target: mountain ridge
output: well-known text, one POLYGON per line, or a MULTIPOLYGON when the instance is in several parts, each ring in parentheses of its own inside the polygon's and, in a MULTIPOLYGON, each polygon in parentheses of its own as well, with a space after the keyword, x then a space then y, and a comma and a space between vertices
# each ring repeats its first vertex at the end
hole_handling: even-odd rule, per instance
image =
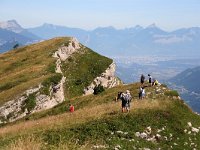
POLYGON ((134 27, 127 28, 121 29, 117 29, 111 26, 105 27, 99 27, 95 29, 91 30, 86 30, 78 28, 73 28, 45 23, 41 26, 35 27, 36 28, 25 29, 28 31, 22 35, 27 36, 27 33, 32 33, 33 35, 28 34, 30 37, 35 35, 43 39, 47 39, 59 36, 69 36, 76 37, 80 42, 93 49, 97 52, 103 55, 110 56, 116 56, 121 55, 125 56, 134 55, 152 55, 154 54, 159 55, 163 55, 163 54, 171 56, 176 55, 176 53, 179 53, 180 57, 187 55, 193 57, 199 54, 198 52, 199 48, 200 36, 200 27, 183 28, 172 31, 164 31, 154 24, 150 25, 146 27, 142 27, 138 25, 134 27))
MULTIPOLYGON (((120 29, 116 29, 112 26, 104 27, 99 27, 93 30, 84 30, 76 28, 70 28, 62 26, 57 26, 51 25, 52 29, 56 29, 59 31, 62 27, 62 34, 68 34, 76 37, 83 43, 100 53, 104 55, 111 55, 114 53, 117 55, 142 55, 146 54, 147 55, 156 54, 158 55, 162 53, 173 55, 175 50, 184 55, 188 54, 189 56, 191 49, 196 54, 199 48, 198 43, 200 40, 199 27, 194 27, 188 28, 178 29, 174 31, 168 32, 161 29, 154 24, 145 28, 140 26, 131 27, 131 28, 120 29), (192 30, 193 34, 190 34, 192 30), (104 45, 100 44, 104 42, 104 45)), ((30 31, 39 36, 46 38, 52 37, 58 34, 52 33, 48 28, 48 30, 43 26, 42 26, 30 29, 30 31), (37 28, 41 29, 37 32, 37 28), (49 33, 51 35, 48 37, 49 33)))
POLYGON ((112 60, 96 53, 79 43, 75 38, 67 37, 63 38, 56 38, 15 49, 0 55, 0 63, 4 66, 0 68, 0 105, 1 103, 0 114, 1 123, 13 121, 32 113, 50 108, 62 102, 66 99, 85 94, 84 91, 88 94, 94 93, 95 86, 101 85, 105 88, 109 88, 120 84, 120 82, 114 75, 115 67, 112 60), (84 89, 89 85, 88 91, 84 89))

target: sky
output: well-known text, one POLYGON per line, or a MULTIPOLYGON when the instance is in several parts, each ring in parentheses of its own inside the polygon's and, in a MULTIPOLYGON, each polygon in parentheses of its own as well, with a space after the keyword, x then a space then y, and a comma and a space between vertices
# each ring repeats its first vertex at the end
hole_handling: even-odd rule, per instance
POLYGON ((127 28, 132 27, 136 25, 140 25, 145 27, 153 23, 154 23, 161 28, 170 31, 180 28, 187 27, 193 27, 200 26, 200 0, 0 0, 0 21, 5 21, 15 19, 22 27, 26 28, 39 26, 44 23, 48 23, 57 25, 61 25, 69 27, 76 27, 89 30, 99 27, 112 26, 116 28, 127 28))

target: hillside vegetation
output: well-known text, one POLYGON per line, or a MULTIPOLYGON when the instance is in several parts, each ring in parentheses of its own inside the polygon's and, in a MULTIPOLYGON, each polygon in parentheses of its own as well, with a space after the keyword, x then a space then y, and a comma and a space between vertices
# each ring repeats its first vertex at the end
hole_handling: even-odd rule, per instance
MULTIPOLYGON (((27 46, 15 49, 8 52, 0 55, 0 62, 1 66, 0 69, 0 105, 6 102, 22 95, 25 90, 38 86, 41 82, 44 87, 41 91, 41 93, 48 94, 48 90, 51 83, 58 83, 62 77, 59 73, 55 73, 56 63, 57 58, 51 57, 59 47, 64 46, 68 46, 69 42, 71 38, 56 38, 27 46)), ((74 53, 64 62, 62 62, 62 70, 64 70, 64 74, 67 82, 65 84, 64 90, 66 97, 71 97, 81 95, 83 94, 83 88, 89 85, 94 79, 96 77, 106 70, 106 69, 113 61, 94 52, 81 44, 79 52, 74 53)))
POLYGON ((139 84, 123 85, 109 89, 97 95, 81 96, 70 99, 70 101, 75 107, 75 112, 71 114, 68 110, 68 102, 65 102, 51 109, 31 115, 27 118, 0 128, 0 148, 3 149, 27 149, 56 149, 111 149, 153 149, 200 149, 200 138, 199 134, 200 120, 199 116, 193 113, 176 94, 176 93, 163 86, 157 87, 146 87, 147 94, 146 98, 142 100, 138 100, 138 93, 139 84), (118 91, 124 91, 129 89, 133 97, 131 104, 131 113, 121 113, 121 102, 114 100, 118 91))

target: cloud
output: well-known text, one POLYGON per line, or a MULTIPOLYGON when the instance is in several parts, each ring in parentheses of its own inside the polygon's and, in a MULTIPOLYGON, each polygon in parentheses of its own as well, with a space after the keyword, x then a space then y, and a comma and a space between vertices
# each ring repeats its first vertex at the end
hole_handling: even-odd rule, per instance
POLYGON ((165 35, 167 36, 163 35, 155 35, 154 38, 155 38, 154 43, 161 44, 166 44, 164 45, 169 44, 174 44, 183 42, 192 41, 192 38, 185 35, 178 37, 180 36, 174 35, 165 35))

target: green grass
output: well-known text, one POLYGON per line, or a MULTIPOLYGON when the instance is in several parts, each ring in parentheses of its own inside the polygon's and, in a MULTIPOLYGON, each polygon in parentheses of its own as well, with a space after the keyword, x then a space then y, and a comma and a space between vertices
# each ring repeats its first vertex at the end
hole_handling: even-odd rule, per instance
MULTIPOLYGON (((73 104, 74 105, 76 110, 82 109, 89 106, 92 107, 113 102, 119 91, 124 91, 124 92, 128 89, 130 90, 134 101, 138 98, 138 91, 140 84, 138 83, 134 83, 136 84, 133 84, 125 86, 121 85, 110 89, 106 89, 106 90, 102 92, 97 95, 93 95, 85 96, 84 97, 80 96, 72 98, 66 98, 66 100, 62 103, 59 104, 51 109, 45 110, 41 112, 35 113, 28 116, 27 117, 20 120, 17 122, 28 119, 29 120, 33 120, 49 116, 61 114, 69 111, 69 104, 73 104)), ((151 93, 148 97, 151 99, 152 99, 154 94, 156 96, 155 98, 161 97, 163 99, 167 98, 165 96, 157 95, 155 94, 154 89, 153 87, 148 87, 146 88, 147 92, 151 91, 151 93)))
POLYGON ((50 91, 49 90, 51 85, 55 85, 59 83, 62 78, 62 74, 58 73, 55 73, 55 74, 45 79, 42 83, 43 87, 40 89, 40 93, 42 94, 49 95, 50 93, 50 91))
POLYGON ((176 90, 172 90, 170 91, 166 91, 164 94, 167 96, 179 96, 178 92, 176 90))
POLYGON ((62 70, 64 74, 64 75, 67 79, 65 83, 65 96, 69 98, 76 97, 74 96, 79 96, 83 94, 83 89, 92 83, 95 78, 105 71, 112 62, 112 60, 102 56, 90 50, 89 48, 85 47, 82 46, 80 51, 82 52, 80 53, 76 53, 74 54, 70 57, 63 63, 62 64, 62 70))
MULTIPOLYGON (((195 114, 184 104, 182 100, 177 99, 161 94, 168 90, 161 87, 162 93, 160 94, 156 94, 155 87, 147 87, 146 91, 152 93, 143 100, 137 100, 138 89, 141 84, 131 84, 133 85, 120 86, 106 90, 98 95, 93 95, 73 98, 49 110, 34 114, 29 116, 29 121, 25 121, 24 123, 37 123, 29 126, 22 131, 18 132, 11 130, 12 132, 5 134, 0 140, 0 148, 5 148, 6 145, 10 145, 11 141, 17 141, 20 137, 26 139, 30 135, 41 139, 42 145, 42 149, 59 149, 58 147, 66 146, 70 149, 89 149, 96 145, 103 145, 107 147, 107 149, 113 149, 118 145, 120 145, 121 149, 137 149, 146 147, 152 149, 172 149, 171 146, 175 149, 191 149, 190 145, 184 145, 184 142, 190 143, 195 143, 197 149, 200 149, 200 144, 199 146, 200 139, 199 132, 195 136, 194 133, 189 134, 184 132, 185 129, 192 131, 186 123, 192 122, 193 127, 200 127, 200 120, 199 116, 195 114), (121 113, 120 108, 120 102, 114 102, 113 100, 117 94, 118 91, 125 91, 126 89, 130 90, 133 97, 133 100, 131 104, 131 113, 121 113), (152 135, 160 134, 161 138, 155 142, 148 141, 144 139, 135 136, 135 132, 143 132, 149 125, 152 129, 152 135), (72 103, 75 107, 75 112, 71 114, 68 112, 69 103, 72 103), (57 115, 52 118, 59 118, 55 121, 50 121, 51 115, 57 115), (163 127, 166 129, 158 133, 158 129, 162 129, 163 127), (154 100, 151 94, 155 94, 155 99, 154 100), (42 123, 43 120, 49 120, 48 122, 42 123), (119 134, 119 131, 124 132, 119 134), (178 145, 174 145, 175 142, 178 145), (168 140, 165 139, 166 136, 168 140)), ((23 123, 22 120, 10 125, 6 126, 7 129, 16 127, 23 123)))
MULTIPOLYGON (((67 145, 69 149, 83 149, 80 147, 87 147, 84 149, 91 149, 92 146, 97 145, 104 145, 108 147, 108 149, 114 149, 118 145, 120 145, 121 149, 133 149, 134 146, 137 149, 147 147, 145 148, 156 149, 160 148, 163 149, 171 149, 171 145, 176 149, 190 149, 190 145, 183 145, 184 141, 190 143, 189 138, 196 144, 199 145, 195 148, 199 149, 200 147, 199 143, 200 139, 198 134, 195 136, 184 133, 184 129, 188 129, 187 122, 191 121, 194 126, 198 127, 200 124, 200 118, 194 114, 193 115, 186 106, 181 106, 183 105, 181 101, 175 100, 177 101, 170 101, 172 104, 166 109, 139 109, 128 114, 123 114, 117 111, 104 115, 104 117, 97 119, 93 120, 89 120, 84 123, 77 123, 72 126, 58 126, 57 128, 49 129, 43 131, 37 130, 33 135, 42 139, 42 143, 46 143, 45 145, 43 144, 43 149, 56 149, 60 145, 68 144, 67 145), (150 125, 152 129, 152 134, 157 134, 157 130, 166 127, 166 129, 159 133, 162 138, 155 142, 150 142, 135 136, 135 132, 143 132, 150 125), (170 134, 173 135, 171 140, 165 140, 164 137, 170 138, 170 134), (123 134, 116 132, 118 131, 127 132, 127 134, 123 134), (174 143, 179 144, 174 147, 174 143)), ((0 142, 2 145, 2 147, 10 143, 11 140, 17 140, 20 136, 16 136, 14 137, 1 139, 0 142)), ((23 135, 26 137, 33 132, 23 135)))

